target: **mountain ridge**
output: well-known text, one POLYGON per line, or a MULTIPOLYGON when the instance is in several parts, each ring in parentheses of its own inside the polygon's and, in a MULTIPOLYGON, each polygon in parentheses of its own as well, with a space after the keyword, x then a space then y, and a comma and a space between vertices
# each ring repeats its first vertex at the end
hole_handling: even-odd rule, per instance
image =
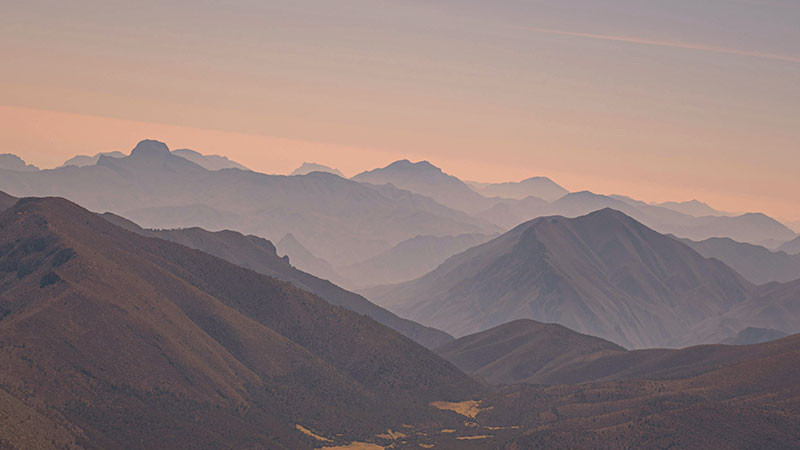
POLYGON ((535 176, 516 182, 489 183, 471 182, 466 182, 468 185, 482 195, 490 198, 495 197, 520 200, 529 197, 536 197, 551 202, 560 198, 569 193, 568 191, 547 177, 535 176))
POLYGON ((342 178, 346 178, 340 170, 324 165, 315 163, 307 162, 303 162, 300 166, 289 174, 289 176, 304 175, 314 172, 325 172, 333 174, 338 176, 342 178))
POLYGON ((401 315, 447 332, 457 337, 491 328, 517 317, 559 323, 577 331, 606 339, 629 348, 661 346, 678 347, 706 342, 717 342, 747 326, 767 327, 791 333, 798 325, 793 312, 780 322, 779 315, 766 313, 781 303, 787 313, 793 310, 791 299, 798 291, 792 286, 779 285, 771 290, 755 286, 718 260, 704 258, 686 245, 652 230, 620 212, 606 209, 573 219, 556 216, 534 219, 493 240, 451 258, 435 270, 417 280, 364 291, 373 301, 401 315), (758 314, 744 312, 757 304, 759 295, 766 301, 758 314), (741 324, 739 329, 731 329, 734 323, 741 324), (729 323, 719 322, 730 316, 729 323))
POLYGON ((96 165, 84 167, 68 167, 29 173, 4 171, 0 179, 0 189, 17 196, 63 196, 95 211, 109 211, 131 219, 147 228, 175 228, 197 226, 213 231, 229 229, 276 239, 291 232, 319 258, 344 264, 366 259, 418 234, 444 235, 498 231, 492 225, 441 205, 428 198, 387 186, 369 186, 328 174, 318 173, 292 177, 229 169, 210 171, 181 157, 169 154, 168 148, 153 141, 142 141, 139 150, 124 158, 100 157, 96 165))
POLYGON ((20 157, 16 155, 8 153, 0 154, 0 169, 6 170, 28 172, 33 172, 41 170, 33 165, 28 164, 20 157))
POLYGON ((345 290, 331 282, 294 268, 283 258, 279 256, 276 247, 268 240, 254 236, 246 236, 230 230, 211 232, 198 228, 170 230, 145 230, 129 220, 106 212, 102 217, 116 225, 140 235, 162 239, 202 251, 242 267, 291 283, 301 289, 311 292, 332 304, 362 314, 366 315, 428 348, 433 348, 452 340, 452 337, 441 331, 425 327, 414 322, 401 318, 386 310, 375 305, 359 295, 345 290))
POLYGON ((1 214, 0 303, 4 311, 0 326, 0 359, 7 370, 0 372, 1 398, 11 397, 11 421, 21 420, 33 408, 40 424, 49 421, 51 428, 37 429, 18 421, 25 431, 11 439, 61 430, 65 446, 213 446, 220 445, 307 448, 317 443, 294 427, 299 422, 342 443, 418 420, 459 425, 427 405, 432 400, 461 400, 480 393, 482 388, 460 372, 420 346, 368 318, 334 306, 291 285, 174 243, 133 234, 66 200, 25 198, 1 214))
POLYGON ((698 242, 687 239, 675 238, 688 245, 705 257, 716 258, 732 268, 751 282, 755 284, 765 284, 771 282, 788 282, 800 279, 800 255, 790 255, 782 251, 772 251, 764 247, 746 243, 741 243, 728 238, 712 238, 698 242))
POLYGON ((472 189, 465 183, 456 177, 446 173, 440 168, 427 161, 412 162, 406 159, 393 162, 384 167, 362 172, 352 177, 354 181, 380 185, 390 184, 398 188, 426 196, 448 207, 469 213, 474 213, 490 206, 492 201, 484 197, 472 189))
POLYGON ((794 239, 781 245, 777 250, 783 251, 789 254, 800 254, 800 236, 794 239))

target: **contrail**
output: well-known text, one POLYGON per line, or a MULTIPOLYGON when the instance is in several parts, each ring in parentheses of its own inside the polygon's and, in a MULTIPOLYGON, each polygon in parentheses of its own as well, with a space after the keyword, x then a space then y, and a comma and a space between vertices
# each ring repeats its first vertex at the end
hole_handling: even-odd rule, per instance
POLYGON ((533 27, 519 27, 522 29, 542 33, 602 40, 628 43, 633 44, 683 49, 757 58, 800 64, 800 57, 794 56, 743 50, 682 42, 652 40, 632 37, 576 32, 545 28, 533 27))

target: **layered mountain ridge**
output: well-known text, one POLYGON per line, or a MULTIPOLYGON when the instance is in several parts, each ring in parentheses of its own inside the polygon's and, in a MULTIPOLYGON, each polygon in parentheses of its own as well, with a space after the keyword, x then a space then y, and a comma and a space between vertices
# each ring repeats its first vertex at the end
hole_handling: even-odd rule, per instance
POLYGON ((500 325, 491 329, 463 337, 436 349, 437 353, 466 372, 478 376, 495 385, 520 383, 553 385, 642 379, 655 380, 683 378, 710 371, 762 355, 771 347, 753 345, 786 338, 786 334, 773 330, 748 328, 719 345, 705 345, 676 349, 654 349, 628 350, 610 342, 593 336, 581 334, 560 325, 522 319, 500 325))
POLYGON ((673 347, 720 341, 749 326, 777 329, 789 333, 798 331, 800 324, 796 319, 800 306, 797 297, 800 293, 793 284, 756 286, 718 260, 705 258, 684 244, 650 229, 618 211, 604 209, 579 218, 545 217, 530 221, 495 239, 451 258, 429 274, 409 282, 365 290, 368 297, 400 315, 447 332, 457 337, 491 328, 516 319, 527 318, 543 322, 558 323, 577 331, 606 339, 628 348, 673 347))
POLYGON ((211 232, 198 228, 193 228, 170 230, 146 230, 132 222, 107 212, 102 217, 116 225, 140 235, 162 239, 199 250, 245 268, 291 283, 297 287, 313 293, 332 304, 370 317, 380 323, 395 330, 426 347, 435 348, 454 339, 445 333, 399 317, 388 311, 373 304, 359 295, 345 290, 327 280, 322 279, 293 267, 285 258, 279 257, 277 249, 270 241, 252 235, 246 236, 230 230, 211 232))
POLYGON ((232 446, 237 447, 310 448, 319 441, 300 431, 298 424, 343 443, 365 438, 405 423, 439 423, 441 427, 461 425, 427 404, 434 400, 463 401, 481 392, 482 388, 455 368, 412 341, 366 317, 335 306, 293 286, 177 244, 129 232, 66 200, 25 198, 0 214, 0 360, 4 368, 0 373, 3 420, 18 433, 1 432, 11 446, 118 447, 232 446))
POLYGON ((84 167, 72 166, 30 173, 4 171, 0 177, 0 190, 16 196, 63 196, 95 211, 109 211, 131 219, 148 228, 174 228, 198 226, 213 231, 232 229, 277 240, 291 232, 319 258, 347 265, 371 257, 419 234, 439 235, 496 232, 497 227, 441 205, 428 198, 389 186, 372 188, 334 175, 317 172, 302 176, 278 176, 234 169, 210 170, 169 152, 168 146, 156 141, 141 141, 128 156, 121 158, 101 155, 95 165, 84 167))

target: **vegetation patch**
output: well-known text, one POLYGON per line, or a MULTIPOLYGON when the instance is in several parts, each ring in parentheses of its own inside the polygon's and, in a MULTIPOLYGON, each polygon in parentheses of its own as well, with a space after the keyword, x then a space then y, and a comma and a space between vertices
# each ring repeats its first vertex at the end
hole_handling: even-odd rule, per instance
POLYGON ((62 265, 67 262, 75 256, 76 252, 71 248, 65 248, 60 250, 55 254, 51 263, 53 267, 58 267, 62 265))
POLYGON ((42 276, 40 283, 40 288, 41 288, 61 282, 63 280, 54 272, 49 272, 42 276))

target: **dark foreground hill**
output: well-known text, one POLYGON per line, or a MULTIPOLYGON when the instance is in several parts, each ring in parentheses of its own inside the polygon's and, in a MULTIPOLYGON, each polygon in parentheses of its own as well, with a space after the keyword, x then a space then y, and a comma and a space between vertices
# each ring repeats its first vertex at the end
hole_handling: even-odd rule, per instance
POLYGON ((560 325, 540 323, 532 320, 521 319, 478 333, 460 338, 437 349, 437 353, 464 371, 481 377, 491 384, 509 384, 523 382, 542 384, 558 380, 564 367, 587 358, 596 358, 611 353, 626 352, 623 348, 606 340, 578 333, 560 325))
POLYGON ((529 320, 518 320, 478 333, 460 338, 435 350, 442 356, 466 372, 479 376, 493 384, 508 384, 521 383, 555 385, 618 380, 647 379, 651 380, 687 377, 761 355, 768 347, 743 344, 768 341, 787 336, 774 330, 748 328, 731 340, 732 345, 707 345, 676 349, 650 349, 629 351, 603 339, 578 333, 560 325, 541 323, 529 320))
POLYGON ((501 389, 481 405, 485 410, 477 419, 485 426, 519 426, 520 434, 499 447, 514 450, 538 448, 798 448, 800 444, 800 385, 796 369, 800 366, 800 334, 773 342, 745 347, 727 347, 731 349, 746 349, 750 354, 744 359, 698 369, 693 372, 655 380, 630 380, 547 387, 535 386, 512 386, 501 389))
POLYGON ((198 228, 167 230, 145 230, 134 223, 118 216, 106 212, 102 217, 117 225, 141 235, 160 238, 208 253, 245 268, 289 282, 298 287, 313 293, 333 304, 370 317, 429 348, 435 348, 453 340, 452 336, 438 330, 423 326, 398 316, 370 302, 362 296, 348 291, 328 281, 302 271, 294 267, 285 259, 278 256, 274 245, 268 240, 255 236, 246 236, 234 231, 211 232, 198 228))
POLYGON ((439 428, 464 427, 449 415, 429 406, 433 400, 466 401, 483 389, 460 371, 421 346, 373 320, 338 307, 289 284, 174 243, 143 237, 125 230, 63 199, 24 199, 0 214, 0 368, 1 448, 79 447, 100 448, 308 448, 322 443, 301 430, 310 429, 334 443, 376 439, 374 434, 406 424, 427 424, 439 428))

